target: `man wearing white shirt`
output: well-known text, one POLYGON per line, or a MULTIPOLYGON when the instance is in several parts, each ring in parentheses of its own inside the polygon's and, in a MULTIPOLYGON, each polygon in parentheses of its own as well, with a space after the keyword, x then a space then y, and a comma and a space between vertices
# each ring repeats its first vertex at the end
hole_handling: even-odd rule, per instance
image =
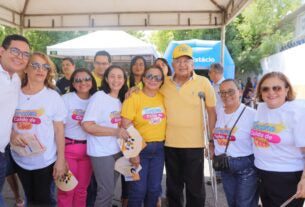
POLYGON ((218 108, 222 108, 223 106, 223 104, 221 100, 220 96, 218 92, 219 92, 219 87, 220 85, 225 79, 223 75, 224 71, 223 66, 219 63, 212 63, 210 67, 209 76, 212 81, 212 85, 215 91, 216 97, 216 110, 218 110, 218 108))
POLYGON ((14 114, 17 104, 19 91, 21 86, 21 82, 19 77, 17 73, 22 72, 25 68, 30 58, 30 46, 28 40, 24 37, 20 35, 14 34, 5 37, 0 48, 0 114, 2 118, 0 120, 0 124, 1 128, 0 133, 0 207, 6 206, 5 205, 2 195, 2 190, 5 179, 6 167, 5 148, 9 142, 11 133, 12 125, 12 118, 14 114))
MULTIPOLYGON (((219 94, 219 89, 220 85, 225 79, 223 75, 224 71, 223 70, 223 66, 219 63, 214 63, 210 65, 209 76, 212 81, 212 85, 214 89, 216 96, 216 111, 218 111, 223 108, 223 104, 221 98, 219 94)), ((217 171, 216 174, 217 179, 217 183, 221 183, 220 172, 217 171)), ((207 181, 208 186, 209 185, 211 185, 211 181, 207 181)))

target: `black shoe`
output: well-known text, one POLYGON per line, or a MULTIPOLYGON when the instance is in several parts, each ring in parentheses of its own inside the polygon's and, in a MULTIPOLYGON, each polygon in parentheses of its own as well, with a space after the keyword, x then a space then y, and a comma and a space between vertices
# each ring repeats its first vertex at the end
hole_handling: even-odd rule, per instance
MULTIPOLYGON (((222 182, 220 177, 217 177, 216 179, 216 183, 219 184, 222 182)), ((208 185, 212 185, 211 180, 209 180, 205 183, 208 185)))

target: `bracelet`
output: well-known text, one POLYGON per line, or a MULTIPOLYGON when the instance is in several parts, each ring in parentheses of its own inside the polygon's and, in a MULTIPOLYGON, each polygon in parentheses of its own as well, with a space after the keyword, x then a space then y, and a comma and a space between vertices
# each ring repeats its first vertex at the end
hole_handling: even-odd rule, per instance
POLYGON ((213 139, 209 139, 209 143, 213 143, 214 145, 214 140, 213 139))

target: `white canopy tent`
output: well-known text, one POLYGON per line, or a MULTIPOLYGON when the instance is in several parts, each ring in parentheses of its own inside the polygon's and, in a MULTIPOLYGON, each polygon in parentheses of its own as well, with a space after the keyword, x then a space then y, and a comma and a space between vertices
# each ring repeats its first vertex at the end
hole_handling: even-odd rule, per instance
MULTIPOLYGON (((28 29, 43 30, 87 30, 110 29, 138 29, 142 30, 149 29, 183 29, 206 28, 221 28, 221 40, 224 46, 225 37, 225 26, 248 5, 252 0, 157 0, 152 1, 144 0, 50 0, 0 0, 0 24, 19 28, 21 32, 28 29)), ((224 47, 222 49, 222 59, 223 61, 224 47)))
POLYGON ((164 29, 211 28, 220 27, 228 24, 251 0, 155 0, 153 1, 143 0, 51 0, 0 0, 0 24, 17 27, 21 29, 58 30, 90 30, 118 28, 122 29, 164 29))
POLYGON ((96 31, 68 41, 47 47, 47 54, 57 57, 74 56, 80 56, 85 57, 85 60, 92 59, 96 52, 100 50, 105 50, 110 53, 114 61, 118 62, 125 61, 130 62, 131 57, 137 55, 141 55, 145 57, 148 61, 152 62, 153 58, 157 58, 158 56, 157 52, 153 46, 123 31, 96 31))

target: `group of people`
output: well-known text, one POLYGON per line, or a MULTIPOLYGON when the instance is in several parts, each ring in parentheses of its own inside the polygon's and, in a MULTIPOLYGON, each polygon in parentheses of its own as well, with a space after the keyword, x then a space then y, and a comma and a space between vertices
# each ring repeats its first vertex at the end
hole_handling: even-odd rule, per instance
MULTIPOLYGON (((191 47, 185 44, 178 45, 173 52, 173 76, 166 60, 159 57, 152 66, 147 67, 144 57, 138 56, 132 58, 129 77, 124 69, 111 63, 111 56, 105 51, 98 51, 94 58, 94 68, 92 72, 84 68, 75 69, 75 64, 71 58, 65 58, 62 62, 64 77, 54 84, 56 70, 55 66, 48 56, 40 52, 30 52, 30 45, 27 39, 19 35, 10 35, 5 38, 0 49, 0 111, 3 118, 0 122, 2 129, 0 133, 0 191, 2 189, 6 173, 7 158, 4 152, 9 142, 14 146, 27 147, 29 136, 38 139, 44 149, 41 153, 31 156, 24 156, 11 149, 12 159, 24 190, 27 206, 56 206, 54 180, 61 178, 70 170, 78 181, 78 185, 71 191, 57 190, 57 203, 59 207, 81 207, 88 206, 103 207, 112 206, 114 191, 119 175, 114 168, 116 160, 123 156, 117 140, 130 138, 127 128, 132 124, 139 132, 147 145, 138 156, 129 159, 130 163, 136 167, 141 165, 140 180, 126 182, 122 179, 122 205, 130 207, 157 207, 162 191, 161 184, 164 164, 166 168, 166 194, 169 207, 181 207, 185 204, 191 207, 204 206, 205 198, 204 175, 204 148, 209 147, 214 157, 226 152, 229 164, 228 168, 220 172, 229 207, 242 206, 257 207, 259 195, 264 207, 277 207, 295 194, 295 198, 290 205, 299 207, 303 205, 305 195, 304 150, 305 145, 303 121, 305 107, 294 101, 295 95, 291 84, 284 74, 277 72, 272 72, 263 76, 257 87, 257 96, 259 103, 257 111, 244 105, 240 101, 241 94, 238 83, 231 79, 224 80, 222 66, 218 63, 211 65, 210 76, 212 81, 195 73, 191 47), (197 94, 204 94, 205 108, 208 115, 207 123, 203 122, 201 101, 197 94), (204 132, 208 126, 211 133, 209 146, 204 146, 204 132), (182 200, 184 188, 186 201, 182 200)), ((0 206, 5 206, 4 198, 0 195, 0 206)))

